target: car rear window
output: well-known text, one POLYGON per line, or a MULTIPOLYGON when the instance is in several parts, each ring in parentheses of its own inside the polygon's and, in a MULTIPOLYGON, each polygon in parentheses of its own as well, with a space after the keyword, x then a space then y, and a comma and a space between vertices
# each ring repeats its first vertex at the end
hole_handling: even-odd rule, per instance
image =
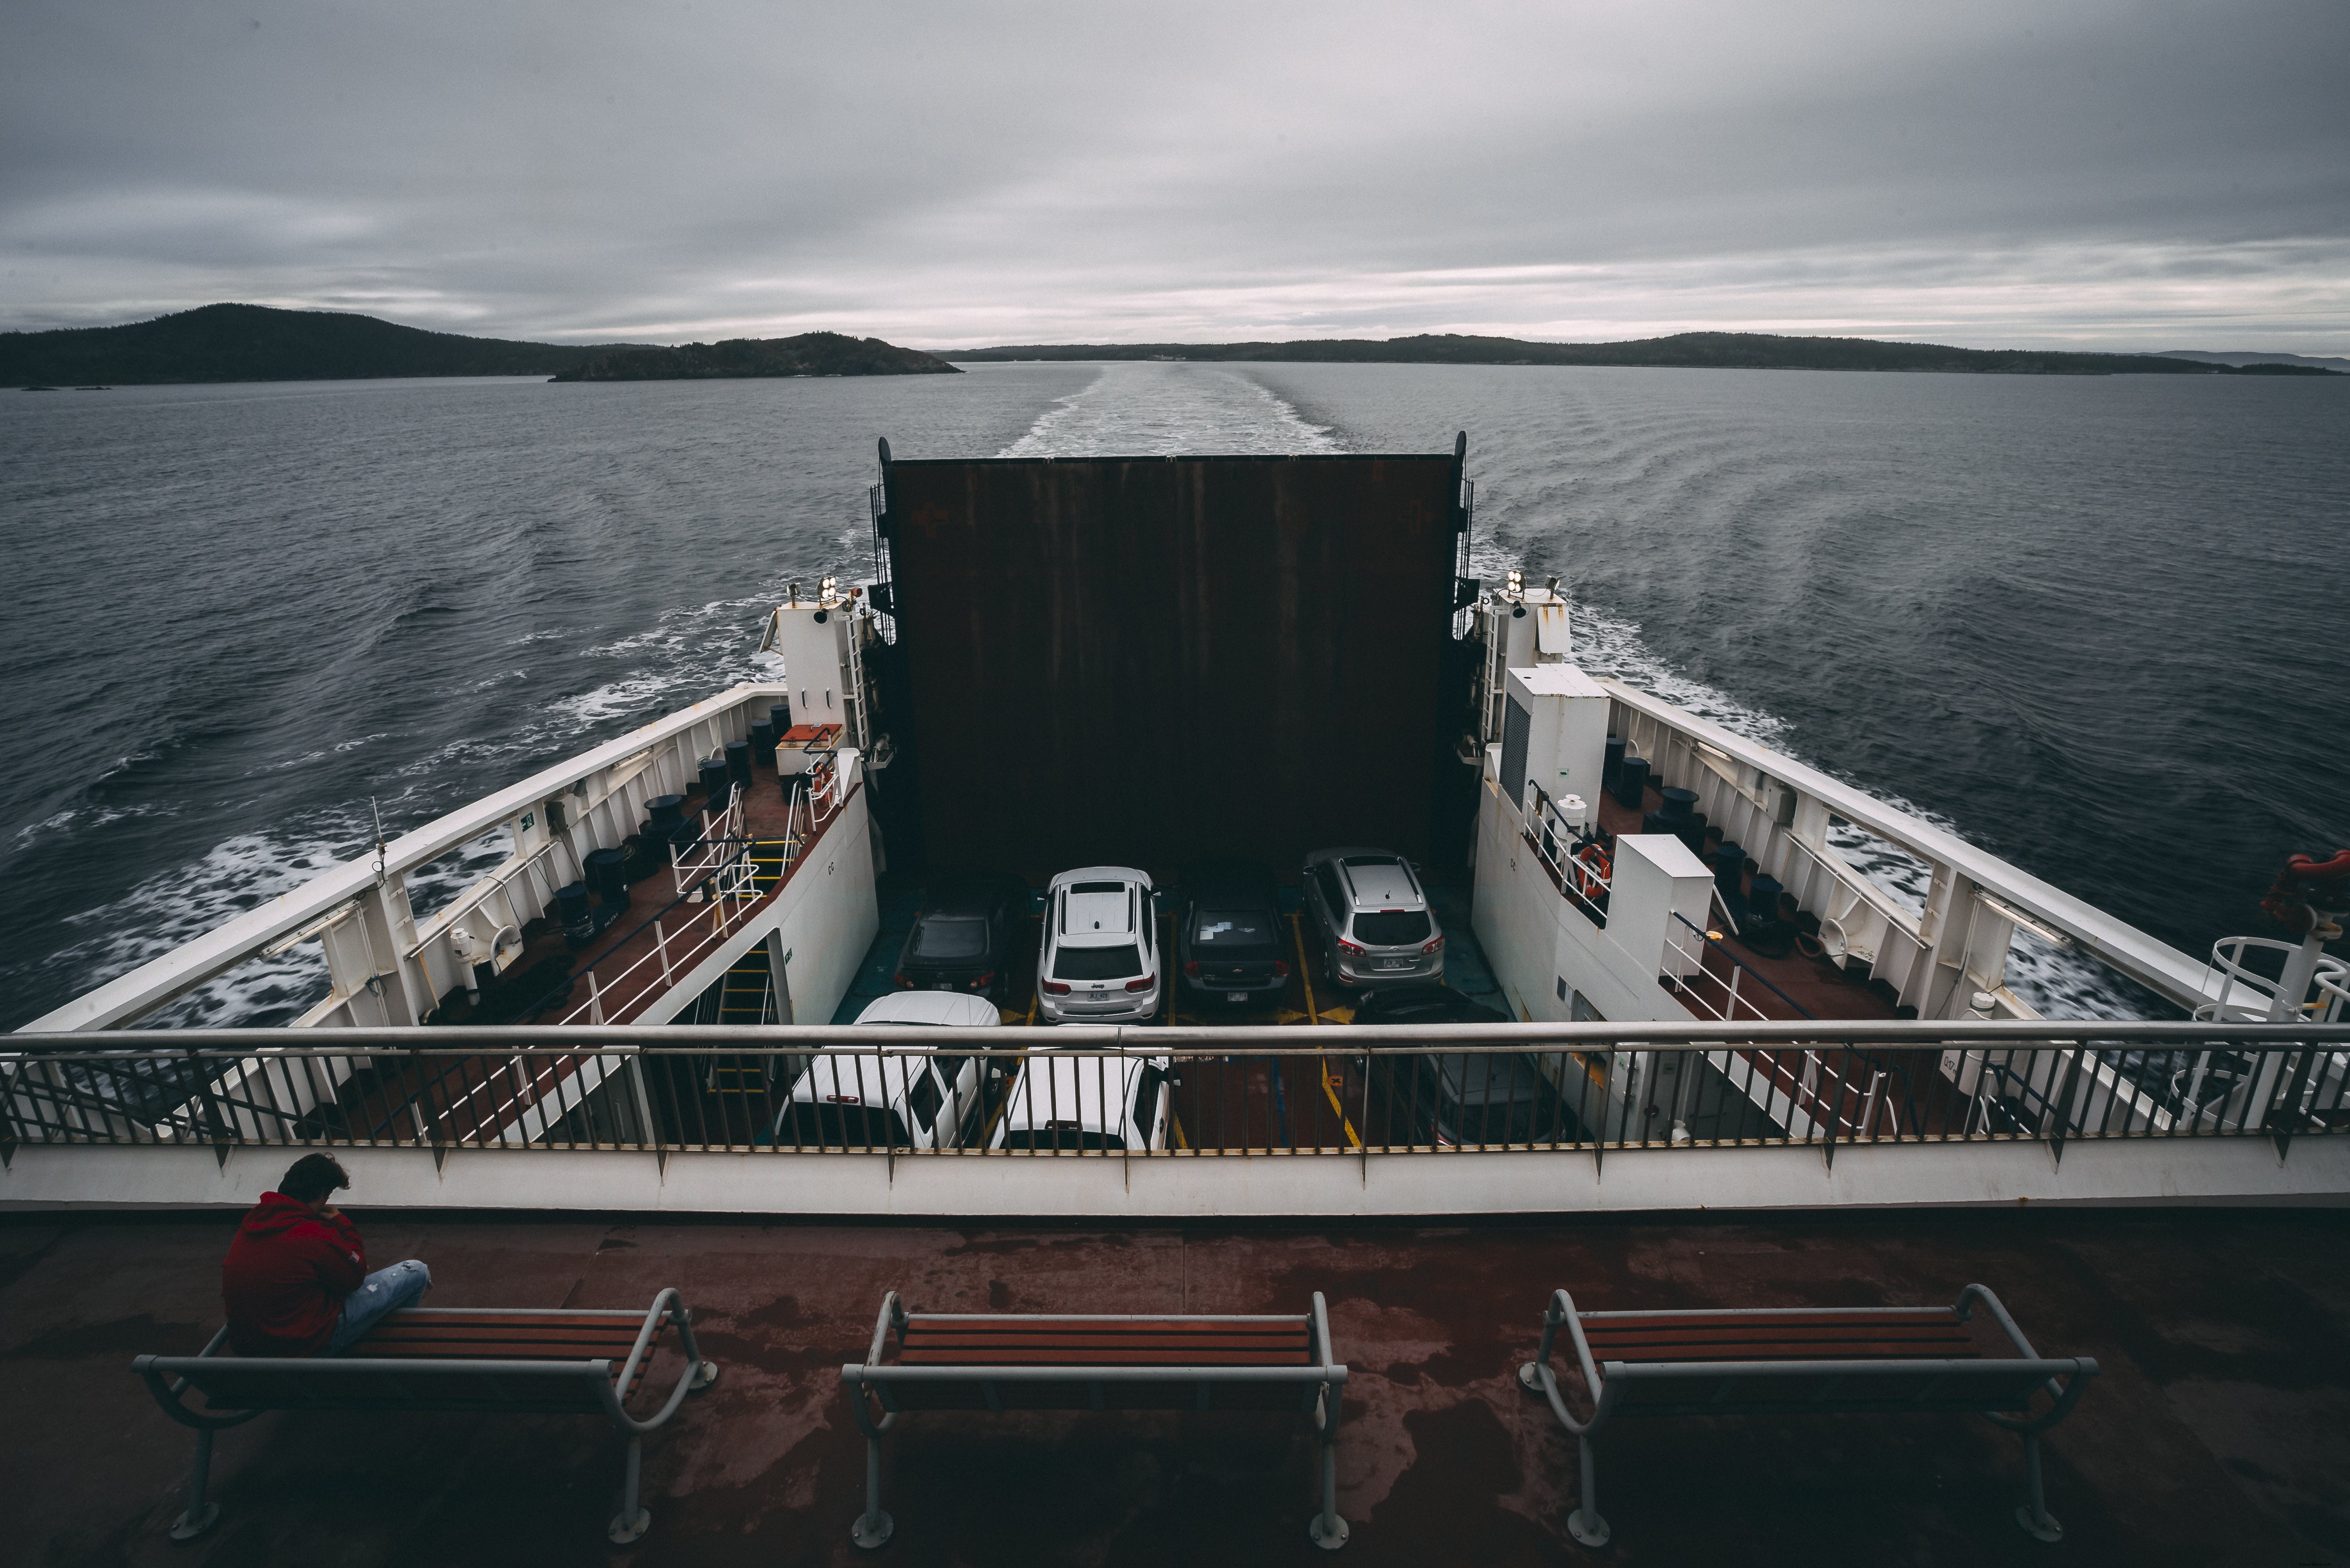
POLYGON ((1123 979, 1139 975, 1143 968, 1137 945, 1128 944, 1105 947, 1060 947, 1055 961, 1054 978, 1062 981, 1085 981, 1123 979))
POLYGON ((1275 941, 1271 919, 1261 911, 1201 911, 1195 918, 1193 935, 1194 943, 1223 949, 1270 946, 1275 941))
POLYGON ((941 960, 976 958, 983 956, 987 947, 987 922, 975 919, 925 919, 917 924, 913 952, 916 958, 941 960))
POLYGON ((776 1143, 787 1147, 908 1147, 910 1141, 902 1120, 893 1112, 885 1112, 880 1107, 795 1102, 787 1106, 775 1135, 776 1143))
POLYGON ((1116 1135, 1069 1127, 1049 1127, 1009 1130, 1004 1135, 1003 1147, 1012 1149, 1118 1150, 1124 1147, 1123 1140, 1116 1135))
POLYGON ((1423 910, 1359 913, 1354 918, 1353 939, 1365 946, 1399 946, 1423 942, 1430 937, 1432 928, 1429 914, 1423 910))

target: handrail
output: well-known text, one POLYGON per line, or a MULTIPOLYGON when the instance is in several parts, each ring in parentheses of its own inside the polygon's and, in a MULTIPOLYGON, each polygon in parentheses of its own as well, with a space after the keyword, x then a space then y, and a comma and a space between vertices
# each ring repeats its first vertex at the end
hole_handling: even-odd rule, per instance
MULTIPOLYGON (((691 900, 689 894, 680 893, 619 940, 607 945, 602 955, 568 974, 565 981, 554 987, 527 1007, 518 1011, 515 1017, 533 1023, 548 1008, 567 996, 581 976, 591 973, 598 961, 621 949, 671 911, 691 900)), ((747 855, 752 840, 746 838, 737 841, 736 854, 710 873, 712 877, 747 855)))
MULTIPOLYGON (((1164 1067, 1188 1135, 1182 1147, 1060 1151, 1096 1158, 1266 1153, 1281 1158, 1430 1152, 1775 1145, 1820 1147, 2025 1139, 2060 1147, 2076 1139, 2269 1137, 2282 1153, 2293 1138, 2350 1136, 2350 1025, 1889 1022, 1726 1025, 1498 1024, 1356 1026, 1341 1030, 1071 1026, 1056 1033, 1053 1058, 1113 1072, 1141 1062, 1164 1067), (2083 1062, 2129 1044, 2156 1068, 2199 1050, 2231 1049, 2251 1066, 2215 1114, 2179 1118, 2118 1075, 2081 1076, 2083 1062), (1712 1106, 1691 1105, 1690 1129, 1672 1139, 1613 1114, 1613 1087, 1596 1060, 1623 1051, 1677 1060, 1683 1081, 1703 1081, 1712 1106), (1464 1125, 1452 1109, 1451 1139, 1431 1139, 1424 1078, 1399 1066, 1434 1054, 1508 1059, 1492 1076, 1512 1087, 1492 1105, 1528 1104, 1533 1114, 1464 1125), (1361 1100, 1334 1113, 1316 1096, 1292 1097, 1276 1126, 1267 1066, 1290 1056, 1335 1075, 1360 1075, 1361 1100), (1777 1121, 1752 1098, 1764 1055, 1816 1052, 1829 1071, 1777 1121), (1938 1054, 1942 1069, 1877 1092, 1857 1070, 1877 1051, 1938 1054), (2007 1132, 1974 1126, 1984 1085, 2030 1091, 2002 1099, 2020 1115, 2007 1132), (2033 1104, 2066 1106, 2066 1117, 2027 1127, 2033 1104), (1795 1116, 1804 1096, 1835 1114, 1795 1116), (1857 1089, 1871 1107, 1856 1123, 1849 1114, 1857 1089)), ((989 1096, 998 1064, 1016 1074, 1028 1054, 1021 1045, 914 1026, 612 1026, 338 1030, 332 1045, 290 1043, 286 1030, 185 1031, 167 1048, 149 1031, 115 1032, 91 1039, 14 1035, 0 1053, 0 1138, 16 1150, 42 1146, 274 1147, 726 1148, 750 1152, 942 1152, 880 1116, 826 1145, 775 1123, 810 1055, 875 1064, 879 1083, 909 1081, 923 1064, 953 1056, 989 1096), (75 1085, 77 1063, 120 1068, 148 1060, 198 1075, 171 1127, 137 1121, 122 1105, 95 1108, 75 1085), (703 1083, 713 1054, 767 1066, 745 1076, 768 1086, 739 1098, 713 1097, 703 1083), (338 1081, 333 1099, 314 1101, 317 1061, 373 1054, 390 1073, 338 1081), (211 1090, 208 1069, 241 1069, 235 1096, 211 1090), (613 1115, 565 1121, 598 1093, 613 1115), (604 1067, 594 1082, 565 1078, 572 1064, 593 1059, 604 1067), (543 1122, 521 1127, 510 1111, 539 1105, 543 1122), (410 1090, 408 1066, 431 1085, 410 1090)), ((956 1149, 945 1135, 946 1152, 1055 1158, 1057 1151, 956 1149)))
POLYGON ((1698 932, 1703 940, 1713 943, 1725 958, 1738 968, 1752 975, 1789 1006, 1794 1007, 1803 1019, 1817 1022, 1815 1016, 1779 988, 1765 976, 1728 950, 1719 937, 1698 927, 1676 909, 1672 913, 1682 924, 1698 932))

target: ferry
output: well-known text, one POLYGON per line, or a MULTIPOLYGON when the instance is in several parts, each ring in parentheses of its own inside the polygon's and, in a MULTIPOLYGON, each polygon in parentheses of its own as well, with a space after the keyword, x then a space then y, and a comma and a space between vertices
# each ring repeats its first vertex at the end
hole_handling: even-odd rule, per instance
MULTIPOLYGON (((2123 1285, 2112 1259, 2049 1286, 2046 1224, 2110 1228, 2127 1209, 2281 1215, 2232 1237, 2265 1268, 2328 1240, 2350 1184, 2350 965, 2334 952, 2350 901, 2350 855, 2317 846, 2280 870, 2262 929, 2189 955, 1866 792, 1576 661, 1575 611, 1556 583, 1476 576, 1467 436, 1433 454, 903 460, 880 443, 869 576, 795 584, 753 634, 765 671, 409 831, 36 1019, 5 1042, 4 1206, 22 1224, 181 1220, 161 1245, 201 1276, 202 1218, 241 1212, 306 1148, 333 1151, 364 1204, 473 1258, 473 1293, 538 1304, 501 1257, 553 1234, 659 1251, 661 1277, 745 1342, 779 1298, 812 1323, 870 1317, 877 1280, 934 1282, 926 1310, 1234 1311, 1301 1278, 1334 1280, 1331 1329, 1435 1367, 1451 1345, 1481 1369, 1348 1403, 1403 1459, 1341 1470, 1336 1496, 1424 1548, 1449 1506, 1410 1490, 1432 1437, 1482 1434, 1466 1390, 1507 1383, 1555 1286, 1606 1305, 1865 1306, 1891 1238, 1956 1248, 1949 1269, 1915 1255, 1893 1272, 1953 1294, 1977 1266, 2058 1316, 2123 1285), (2107 967, 2156 1003, 2137 1021, 2041 1018, 2007 977, 2020 940, 2107 967), (315 955, 317 998, 285 1029, 186 1028, 190 996, 296 950, 315 955), (1873 878, 1853 843, 1913 862, 1921 900, 1873 878), (452 892, 431 871, 488 846, 498 863, 452 892), (837 1268, 766 1289, 749 1256, 837 1268), (1756 1267, 1753 1244, 1814 1263, 1756 1267)), ((1575 1493, 1551 1438, 1513 1417, 1520 1503, 1461 1502, 1489 1535, 1575 1493)), ((2074 1462, 2113 1542, 2158 1480, 2074 1462)), ((1728 1523, 1665 1524, 1670 1490, 1635 1481, 1627 1509, 1691 1552, 1728 1523)), ((795 1514, 847 1485, 815 1460, 753 1511, 795 1514)), ((1916 1539, 1880 1501, 1854 1525, 1871 1551, 1916 1539)), ((1792 1484, 1851 1495, 1808 1459, 1792 1484)), ((493 1502, 435 1504, 448 1531, 493 1502)), ((697 1481, 655 1478, 691 1514, 697 1481)), ((803 1438, 823 1425, 797 1372, 803 1438)), ((1543 1524, 1541 1552, 1584 1537, 1543 1524)))

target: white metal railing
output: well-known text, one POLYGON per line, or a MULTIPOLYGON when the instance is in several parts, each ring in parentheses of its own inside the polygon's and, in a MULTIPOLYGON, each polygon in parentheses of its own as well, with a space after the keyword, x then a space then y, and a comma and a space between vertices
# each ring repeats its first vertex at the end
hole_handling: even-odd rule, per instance
POLYGON ((593 963, 579 975, 588 986, 587 1001, 550 1023, 559 1025, 598 1024, 622 1021, 609 1015, 673 989, 677 980, 719 947, 743 924, 766 896, 755 884, 755 867, 744 841, 736 840, 733 857, 708 878, 700 905, 672 904, 624 940, 623 947, 649 929, 652 944, 625 967, 605 974, 593 963), (680 908, 687 912, 671 923, 680 908))
POLYGON ((1898 997, 1928 1017, 1964 1017, 1975 992, 1989 992, 2002 1016, 2030 1017, 2033 1010, 2003 984, 2007 950, 2017 929, 2039 933, 2113 968, 2185 1009, 2210 1003, 2223 981, 2213 969, 1950 834, 1833 778, 1616 679, 1599 679, 1613 704, 1609 729, 1651 765, 1650 781, 1691 789, 1709 822, 1823 923, 1823 935, 1893 987, 1898 997), (1913 913, 1835 851, 1829 841, 1839 821, 1913 857, 1931 878, 1922 913, 1913 913))
POLYGON ((744 826, 744 789, 738 782, 731 785, 727 805, 714 816, 706 807, 698 816, 699 836, 682 849, 673 839, 669 846, 673 894, 680 898, 697 898, 701 884, 722 871, 728 862, 739 857, 736 847, 746 836, 744 826))
POLYGON ((417 924, 415 940, 405 948, 402 956, 413 960, 451 932, 461 920, 495 895, 504 895, 514 882, 522 879, 541 909, 552 908, 557 888, 566 880, 554 867, 556 844, 551 841, 526 857, 513 857, 460 892, 455 900, 417 924))
POLYGON ((2350 1013, 2350 962, 2331 956, 2318 958, 2311 986, 2316 996, 2283 997, 2281 982, 2250 967, 2247 958, 2254 952, 2275 953, 2282 969, 2301 951, 2303 944, 2254 937, 2232 937, 2215 943, 2212 964, 2220 980, 2215 998, 2193 1012, 2198 1021, 2336 1023, 2350 1013))

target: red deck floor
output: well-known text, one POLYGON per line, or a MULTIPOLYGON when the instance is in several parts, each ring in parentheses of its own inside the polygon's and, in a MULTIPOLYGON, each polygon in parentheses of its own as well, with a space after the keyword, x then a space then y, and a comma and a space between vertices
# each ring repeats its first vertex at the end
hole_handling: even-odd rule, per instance
MULTIPOLYGON (((722 1379, 646 1445, 650 1535, 625 1552, 606 1543, 620 1457, 609 1428, 567 1417, 269 1415, 220 1437, 213 1476, 222 1524, 187 1548, 162 1535, 182 1507, 192 1435, 165 1419, 128 1369, 136 1353, 195 1351, 213 1329, 225 1217, 53 1221, 18 1215, 0 1228, 0 1351, 6 1358, 7 1559, 30 1563, 821 1563, 857 1561, 847 1532, 861 1504, 862 1443, 839 1401, 837 1366, 859 1355, 885 1289, 926 1310, 1293 1311, 1324 1290, 1349 1384, 1338 1473, 1353 1563, 2345 1563, 2350 1546, 2350 1216, 2287 1212, 1997 1212, 1742 1221, 1154 1231, 587 1222, 358 1214, 377 1262, 421 1255, 436 1271, 435 1305, 636 1306, 672 1283, 687 1293, 722 1379), (1576 1485, 1570 1441, 1510 1380, 1555 1285, 1593 1308, 1943 1303, 1975 1279, 1997 1288, 2045 1353, 2095 1355, 2105 1373, 2046 1445, 2049 1503, 2069 1533, 2055 1549, 2029 1541, 2010 1520, 2022 1491, 2020 1444, 1975 1417, 1776 1418, 1626 1424, 1601 1449, 1600 1489, 1617 1539, 1603 1555, 1575 1547, 1563 1527, 1576 1485)), ((1295 1422, 1232 1416, 910 1416, 887 1459, 896 1564, 1305 1563, 1314 1459, 1295 1422)))

